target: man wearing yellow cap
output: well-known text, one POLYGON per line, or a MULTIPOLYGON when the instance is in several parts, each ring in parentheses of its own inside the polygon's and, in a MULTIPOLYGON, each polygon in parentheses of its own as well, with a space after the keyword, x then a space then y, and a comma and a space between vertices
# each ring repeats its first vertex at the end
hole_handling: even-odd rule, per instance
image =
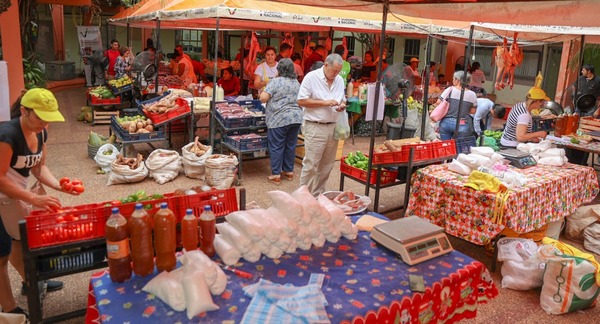
POLYGON ((540 109, 544 101, 548 101, 550 100, 542 89, 533 86, 528 92, 525 102, 517 103, 511 110, 507 119, 507 122, 500 143, 502 146, 509 147, 516 147, 519 143, 532 142, 537 142, 546 137, 547 133, 543 131, 532 132, 532 118, 531 111, 534 109, 540 109))
MULTIPOLYGON (((0 123, 0 280, 0 304, 4 312, 19 313, 25 313, 15 303, 8 275, 8 259, 23 278, 25 277, 18 222, 28 215, 33 207, 46 210, 52 212, 62 207, 57 198, 46 194, 40 190, 34 192, 26 189, 30 173, 42 184, 55 190, 62 191, 58 180, 54 177, 45 164, 46 154, 47 126, 52 122, 61 122, 65 119, 59 111, 57 100, 51 92, 45 89, 30 89, 22 96, 21 100, 13 105, 13 110, 20 112, 20 116, 9 121, 0 123)), ((48 291, 62 289, 62 282, 50 281, 46 283, 48 291)), ((27 290, 24 284, 22 291, 27 290)))
POLYGON ((410 59, 410 60, 408 65, 404 68, 403 73, 403 78, 410 82, 409 91, 409 96, 413 93, 416 87, 415 86, 421 84, 421 76, 418 70, 419 60, 418 58, 414 57, 410 59))

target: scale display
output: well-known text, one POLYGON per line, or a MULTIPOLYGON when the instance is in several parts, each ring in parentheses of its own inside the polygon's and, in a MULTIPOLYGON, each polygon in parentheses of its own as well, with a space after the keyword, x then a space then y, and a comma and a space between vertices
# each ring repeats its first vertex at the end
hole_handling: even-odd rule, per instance
POLYGON ((521 169, 526 168, 533 166, 537 164, 536 160, 529 154, 524 152, 519 151, 515 149, 504 149, 497 152, 500 154, 506 159, 510 161, 510 164, 516 167, 521 169))
POLYGON ((422 262, 453 251, 452 247, 442 228, 416 216, 410 216, 374 226, 373 230, 370 235, 373 240, 396 253, 400 256, 405 263, 412 265, 422 262))

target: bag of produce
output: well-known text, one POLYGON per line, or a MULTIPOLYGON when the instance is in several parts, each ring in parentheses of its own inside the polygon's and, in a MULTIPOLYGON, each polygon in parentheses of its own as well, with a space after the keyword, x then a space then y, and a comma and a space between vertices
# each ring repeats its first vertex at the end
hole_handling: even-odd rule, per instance
POLYGON ((197 179, 203 179, 205 172, 205 163, 207 158, 212 155, 212 147, 203 145, 204 144, 199 143, 199 137, 197 136, 194 141, 186 145, 182 148, 182 162, 185 175, 190 178, 197 179))
POLYGON ((138 153, 137 158, 125 158, 120 154, 118 154, 116 159, 111 163, 111 166, 107 185, 111 185, 125 183, 131 183, 143 181, 148 175, 148 170, 143 162, 143 158, 141 154, 138 153))
POLYGON ((345 110, 344 112, 338 113, 338 117, 334 130, 334 139, 339 140, 343 140, 347 139, 350 135, 350 129, 347 112, 346 114, 345 110))
POLYGON ((232 155, 213 154, 206 159, 205 164, 205 181, 208 185, 218 189, 226 189, 232 186, 236 177, 237 171, 238 160, 236 156, 232 155))
POLYGON ((181 158, 177 151, 161 149, 155 149, 148 157, 146 161, 146 165, 149 171, 149 176, 155 179, 158 184, 163 184, 172 180, 177 177, 182 167, 181 158))
POLYGON ((111 163, 116 159, 119 152, 118 147, 108 143, 101 146, 98 150, 94 158, 95 161, 100 168, 105 172, 109 172, 111 169, 111 163))

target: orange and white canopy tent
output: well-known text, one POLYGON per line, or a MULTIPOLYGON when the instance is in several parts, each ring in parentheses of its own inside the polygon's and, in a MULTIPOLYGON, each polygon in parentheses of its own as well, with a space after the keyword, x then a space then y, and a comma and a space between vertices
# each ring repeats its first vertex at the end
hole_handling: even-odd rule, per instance
MULTIPOLYGON (((497 35, 500 40, 502 36, 511 37, 514 31, 519 31, 519 39, 531 42, 556 42, 567 41, 582 35, 586 35, 586 42, 600 42, 600 25, 597 21, 597 14, 600 10, 600 0, 523 0, 519 1, 501 0, 435 0, 431 1, 419 0, 339 0, 327 2, 320 0, 272 0, 278 2, 290 4, 303 4, 308 6, 328 8, 340 8, 361 12, 371 12, 381 14, 386 2, 391 15, 401 14, 407 17, 418 17, 424 19, 430 19, 432 25, 442 29, 458 25, 466 26, 475 25, 475 35, 478 31, 497 35)), ((435 27, 431 33, 436 34, 435 27)), ((480 39, 474 35, 474 39, 480 39)))
MULTIPOLYGON (((333 9, 283 3, 274 1, 256 0, 182 0, 160 1, 145 0, 141 2, 135 7, 118 14, 109 20, 116 25, 146 28, 153 28, 156 24, 156 20, 160 20, 160 28, 175 29, 214 29, 218 17, 220 29, 250 30, 313 31, 328 31, 332 28, 336 30, 360 32, 376 32, 382 29, 381 14, 374 12, 359 12, 351 10, 333 9)), ((415 18, 398 15, 389 15, 386 27, 389 33, 396 33, 422 35, 433 33, 444 36, 463 38, 467 38, 470 25, 466 23, 440 20, 434 25, 430 19, 415 18)), ((478 40, 501 41, 501 37, 492 33, 482 32, 476 32, 474 38, 478 40)))

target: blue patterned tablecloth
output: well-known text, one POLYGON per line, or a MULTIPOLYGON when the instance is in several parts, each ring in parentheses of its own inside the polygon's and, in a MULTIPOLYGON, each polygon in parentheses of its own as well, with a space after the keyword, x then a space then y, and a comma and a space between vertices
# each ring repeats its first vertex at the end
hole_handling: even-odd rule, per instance
POLYGON ((322 247, 284 255, 278 259, 270 259, 264 256, 257 263, 249 263, 242 259, 239 268, 255 275, 253 280, 242 279, 227 271, 228 283, 224 293, 213 297, 214 302, 220 306, 219 310, 201 314, 189 321, 185 312, 177 312, 152 295, 140 290, 154 275, 143 278, 136 276, 122 284, 111 282, 106 270, 93 275, 90 282, 90 293, 86 323, 142 323, 146 321, 169 323, 220 323, 224 321, 238 324, 251 300, 243 293, 242 288, 264 278, 276 283, 302 286, 307 284, 311 273, 325 273, 322 289, 328 303, 326 310, 332 323, 349 322, 360 323, 387 320, 391 322, 401 319, 402 323, 430 321, 453 321, 476 316, 478 303, 484 302, 496 296, 498 292, 485 266, 479 262, 456 251, 411 267, 404 263, 390 251, 375 244, 369 237, 369 232, 360 232, 356 240, 341 239, 336 245, 328 242, 322 247), (427 289, 424 293, 411 292, 409 285, 409 274, 423 275, 427 289))

